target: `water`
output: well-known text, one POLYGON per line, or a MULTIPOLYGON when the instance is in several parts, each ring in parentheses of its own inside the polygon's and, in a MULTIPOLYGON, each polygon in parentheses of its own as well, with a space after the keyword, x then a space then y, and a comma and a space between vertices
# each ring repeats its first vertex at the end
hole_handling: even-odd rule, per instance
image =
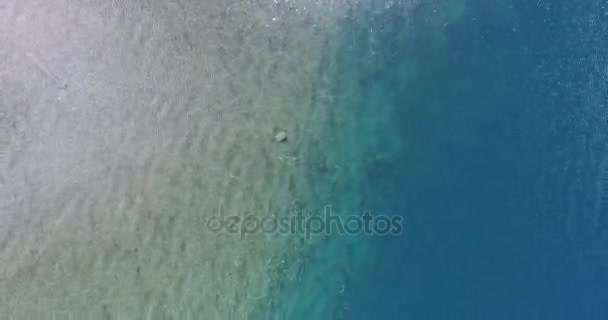
POLYGON ((60 0, 47 3, 32 1, 4 1, 0 9, 0 314, 18 318, 38 318, 39 314, 91 318, 164 318, 244 319, 261 306, 272 305, 271 289, 281 289, 284 279, 295 275, 308 248, 301 240, 267 231, 236 235, 209 227, 209 221, 223 213, 232 217, 269 218, 288 215, 290 206, 310 205, 306 200, 339 188, 335 175, 341 174, 333 158, 308 152, 317 141, 331 141, 325 131, 331 128, 324 103, 311 104, 312 96, 328 97, 323 91, 327 57, 333 57, 334 22, 348 1, 328 4, 309 1, 296 3, 252 1, 188 1, 77 2, 60 0), (273 137, 282 130, 289 134, 286 142, 276 143, 273 137))
POLYGON ((601 319, 608 318, 608 45, 608 4, 601 1, 446 0, 412 1, 175 1, 102 2, 96 1, 39 3, 35 1, 10 1, 0 7, 0 309, 6 315, 54 314, 60 317, 94 314, 105 318, 266 319, 601 319), (328 204, 341 216, 371 213, 404 217, 404 233, 398 236, 328 235, 308 240, 263 232, 241 237, 204 229, 209 217, 224 209, 230 215, 264 218, 298 206, 317 214, 328 204), (287 131, 286 143, 272 141, 277 131, 287 131))
MULTIPOLYGON (((416 11, 405 28, 405 18, 387 9, 383 17, 383 36, 376 44, 377 56, 384 68, 372 81, 391 94, 392 103, 399 106, 392 116, 407 147, 395 158, 399 168, 383 181, 375 181, 387 199, 382 210, 397 212, 405 216, 407 227, 404 236, 373 239, 378 250, 366 270, 360 273, 343 305, 346 319, 603 319, 608 316, 608 225, 601 201, 601 170, 606 157, 607 48, 608 32, 606 4, 598 1, 577 2, 563 1, 467 1, 462 13, 446 14, 452 7, 429 1, 416 11), (415 71, 413 76, 404 77, 399 64, 410 65, 415 71)), ((365 105, 381 111, 383 106, 365 105)))

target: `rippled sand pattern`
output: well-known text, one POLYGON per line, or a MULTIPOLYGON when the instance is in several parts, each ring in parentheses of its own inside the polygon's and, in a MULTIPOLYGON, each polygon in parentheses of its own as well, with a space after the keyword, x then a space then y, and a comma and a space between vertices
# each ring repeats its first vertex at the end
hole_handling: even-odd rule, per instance
POLYGON ((336 121, 327 106, 333 101, 325 90, 336 49, 337 22, 351 6, 345 1, 300 1, 291 5, 286 1, 76 1, 68 0, 46 1, 21 0, 0 3, 0 181, 2 188, 0 223, 0 314, 19 315, 42 313, 66 314, 93 313, 125 319, 158 318, 244 319, 269 301, 272 289, 279 287, 287 263, 299 263, 294 258, 303 247, 299 238, 257 234, 241 240, 238 236, 209 232, 204 223, 220 209, 226 214, 285 215, 290 207, 315 200, 315 172, 337 172, 338 160, 306 151, 327 138, 326 128, 336 121), (272 140, 278 129, 288 132, 288 142, 279 144, 272 140))
POLYGON ((280 257, 290 238, 255 234, 244 240, 232 235, 216 235, 205 229, 205 220, 220 208, 230 214, 280 214, 306 195, 305 160, 301 153, 315 134, 311 126, 312 116, 323 116, 309 106, 314 83, 319 81, 319 64, 324 55, 331 55, 331 20, 312 15, 299 8, 232 1, 217 1, 198 4, 174 1, 136 2, 104 1, 11 1, 1 6, 1 79, 3 130, 3 211, 0 217, 0 314, 96 312, 135 318, 194 315, 209 319, 242 319, 267 298, 280 257), (271 138, 276 130, 288 131, 289 143, 275 144, 271 138))

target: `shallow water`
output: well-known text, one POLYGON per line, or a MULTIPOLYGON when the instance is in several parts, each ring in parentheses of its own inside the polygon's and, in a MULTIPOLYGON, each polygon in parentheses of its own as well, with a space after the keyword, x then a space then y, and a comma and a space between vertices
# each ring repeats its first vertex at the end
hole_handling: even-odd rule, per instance
POLYGON ((217 231, 209 222, 235 217, 241 219, 276 219, 288 216, 291 208, 313 207, 310 200, 318 193, 335 193, 333 183, 320 184, 317 180, 334 181, 341 160, 308 151, 319 141, 326 141, 332 125, 323 97, 328 97, 324 89, 333 51, 334 26, 341 9, 336 3, 322 6, 335 14, 319 14, 319 3, 294 4, 235 1, 197 2, 185 1, 85 2, 61 1, 46 3, 33 1, 11 1, 0 6, 0 78, 2 117, 2 200, 0 246, 0 313, 24 317, 33 314, 101 314, 106 317, 150 318, 185 317, 244 319, 266 304, 301 264, 309 246, 296 236, 270 232, 232 233, 226 223, 217 231), (276 143, 273 136, 282 131, 288 134, 287 142, 276 143), (310 103, 315 96, 320 103, 310 103))

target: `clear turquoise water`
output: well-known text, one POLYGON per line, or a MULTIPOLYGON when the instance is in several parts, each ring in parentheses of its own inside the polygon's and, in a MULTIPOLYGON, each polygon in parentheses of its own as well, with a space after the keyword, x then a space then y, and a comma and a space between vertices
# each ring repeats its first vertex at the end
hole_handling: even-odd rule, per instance
MULTIPOLYGON (((431 0, 410 17, 407 26, 397 7, 353 19, 345 37, 344 69, 373 67, 374 72, 359 81, 363 95, 382 92, 382 106, 365 99, 352 109, 363 117, 388 111, 386 104, 398 105, 391 116, 406 146, 389 164, 372 174, 363 171, 372 187, 365 203, 378 211, 402 214, 406 220, 406 233, 399 237, 368 238, 375 248, 368 253, 366 268, 348 276, 348 290, 333 302, 335 319, 604 319, 608 317, 608 211, 602 201, 603 160, 607 157, 608 10, 602 1, 493 1, 469 0, 459 21, 440 14, 447 9, 431 0)), ((293 297, 306 297, 308 286, 300 285, 293 297)), ((321 299, 331 299, 314 292, 307 292, 321 299)), ((345 276, 336 271, 335 277, 345 276)))

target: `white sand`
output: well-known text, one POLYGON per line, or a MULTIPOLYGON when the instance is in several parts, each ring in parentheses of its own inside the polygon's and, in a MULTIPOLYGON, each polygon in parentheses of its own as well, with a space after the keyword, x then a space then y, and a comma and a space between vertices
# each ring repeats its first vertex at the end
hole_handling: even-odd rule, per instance
MULTIPOLYGON (((249 213, 261 216, 285 214, 292 204, 316 200, 310 168, 344 166, 350 159, 318 158, 305 152, 315 143, 328 138, 326 128, 336 121, 326 107, 333 101, 323 89, 331 73, 331 61, 335 56, 336 22, 346 13, 347 1, 294 1, 290 10, 287 2, 219 0, 191 1, 137 1, 9 0, 0 4, 0 113, 4 112, 0 129, 2 196, 0 219, 0 315, 104 313, 125 319, 194 317, 206 319, 243 319, 268 302, 285 269, 297 270, 298 259, 284 260, 306 250, 297 238, 256 234, 243 240, 233 235, 217 235, 206 230, 205 220, 221 206, 225 213, 242 215, 249 213), (288 141, 277 145, 273 137, 280 129, 288 132, 288 141), (311 105, 311 95, 317 95, 322 103, 311 105)), ((346 172, 335 171, 336 182, 346 172)))

